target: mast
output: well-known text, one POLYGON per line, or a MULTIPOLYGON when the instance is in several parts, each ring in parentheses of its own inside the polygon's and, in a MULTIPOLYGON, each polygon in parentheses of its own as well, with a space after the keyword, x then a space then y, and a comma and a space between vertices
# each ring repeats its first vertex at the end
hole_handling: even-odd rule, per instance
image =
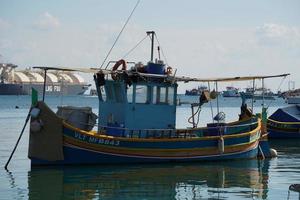
POLYGON ((151 62, 153 62, 153 58, 154 46, 154 38, 155 32, 153 31, 148 31, 146 32, 148 36, 149 35, 151 39, 151 62))
POLYGON ((47 75, 47 70, 49 69, 45 68, 44 71, 44 79, 43 88, 42 101, 44 102, 45 97, 45 93, 46 91, 45 92, 46 88, 46 80, 47 76, 46 73, 47 75))

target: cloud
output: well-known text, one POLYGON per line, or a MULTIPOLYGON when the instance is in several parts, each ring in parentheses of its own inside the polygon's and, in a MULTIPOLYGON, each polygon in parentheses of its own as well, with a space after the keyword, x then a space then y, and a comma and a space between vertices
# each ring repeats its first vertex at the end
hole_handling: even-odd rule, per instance
POLYGON ((270 23, 269 24, 265 24, 261 26, 256 28, 256 34, 258 41, 261 45, 268 45, 272 46, 277 45, 284 47, 299 47, 300 43, 300 29, 296 27, 291 27, 283 25, 270 23))
POLYGON ((49 30, 54 29, 60 27, 61 24, 59 19, 50 14, 51 13, 46 12, 42 14, 38 20, 34 23, 34 27, 41 30, 49 30))
MULTIPOLYGON (((222 77, 250 75, 266 75, 277 74, 287 72, 297 75, 299 72, 300 60, 299 56, 300 50, 300 43, 296 42, 299 38, 299 29, 282 25, 274 26, 263 24, 259 27, 237 28, 181 29, 171 29, 165 27, 157 30, 157 36, 164 52, 167 57, 168 64, 178 69, 177 75, 181 75, 204 78, 211 77, 222 77), (285 48, 288 40, 288 46, 294 45, 293 48, 285 48), (274 43, 270 44, 266 44, 267 40, 274 43)), ((0 38, 0 52, 14 63, 24 66, 40 65, 59 66, 80 66, 99 67, 115 40, 122 26, 122 23, 99 23, 99 25, 89 29, 84 29, 74 26, 65 25, 52 31, 42 32, 33 31, 25 29, 22 35, 16 34, 12 39, 12 35, 6 37, 0 38)), ((121 58, 144 37, 146 30, 152 30, 147 27, 129 24, 126 28, 112 52, 107 60, 117 60, 121 58)), ((142 44, 138 48, 125 58, 128 61, 141 61, 145 63, 150 59, 150 39, 146 38, 142 44)), ((182 92, 187 88, 193 87, 189 85, 184 85, 179 88, 182 92)), ((278 87, 278 84, 275 83, 270 86, 278 87)), ((157 57, 157 50, 154 55, 157 57)))

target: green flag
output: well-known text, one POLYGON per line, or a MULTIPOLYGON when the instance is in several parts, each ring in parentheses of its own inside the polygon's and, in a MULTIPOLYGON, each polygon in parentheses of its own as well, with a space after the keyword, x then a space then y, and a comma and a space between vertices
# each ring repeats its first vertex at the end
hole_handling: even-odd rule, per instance
POLYGON ((37 104, 38 100, 38 91, 33 88, 32 89, 32 93, 31 97, 32 101, 32 105, 35 106, 37 104))

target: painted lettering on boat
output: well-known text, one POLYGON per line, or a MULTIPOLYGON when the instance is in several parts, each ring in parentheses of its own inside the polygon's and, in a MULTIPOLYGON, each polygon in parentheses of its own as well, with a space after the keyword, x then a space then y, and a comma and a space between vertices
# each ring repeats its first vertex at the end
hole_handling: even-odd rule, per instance
POLYGON ((75 132, 74 137, 80 140, 90 142, 88 143, 98 144, 102 144, 114 146, 119 146, 120 142, 121 141, 116 140, 108 139, 97 138, 95 137, 83 135, 77 132, 75 132))

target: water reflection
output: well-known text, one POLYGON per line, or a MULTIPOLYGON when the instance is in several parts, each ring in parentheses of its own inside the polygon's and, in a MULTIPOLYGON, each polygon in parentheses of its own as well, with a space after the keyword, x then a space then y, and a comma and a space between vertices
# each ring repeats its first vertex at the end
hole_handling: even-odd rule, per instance
POLYGON ((296 156, 298 159, 300 155, 300 140, 296 139, 273 139, 269 141, 269 143, 271 147, 276 149, 279 152, 283 154, 285 154, 291 156, 296 156))
POLYGON ((254 199, 252 198, 266 199, 268 190, 268 175, 269 161, 246 160, 244 161, 225 162, 198 164, 200 163, 187 164, 149 165, 121 166, 104 166, 76 167, 39 169, 35 168, 28 172, 29 199, 115 199, 216 199, 254 199))

